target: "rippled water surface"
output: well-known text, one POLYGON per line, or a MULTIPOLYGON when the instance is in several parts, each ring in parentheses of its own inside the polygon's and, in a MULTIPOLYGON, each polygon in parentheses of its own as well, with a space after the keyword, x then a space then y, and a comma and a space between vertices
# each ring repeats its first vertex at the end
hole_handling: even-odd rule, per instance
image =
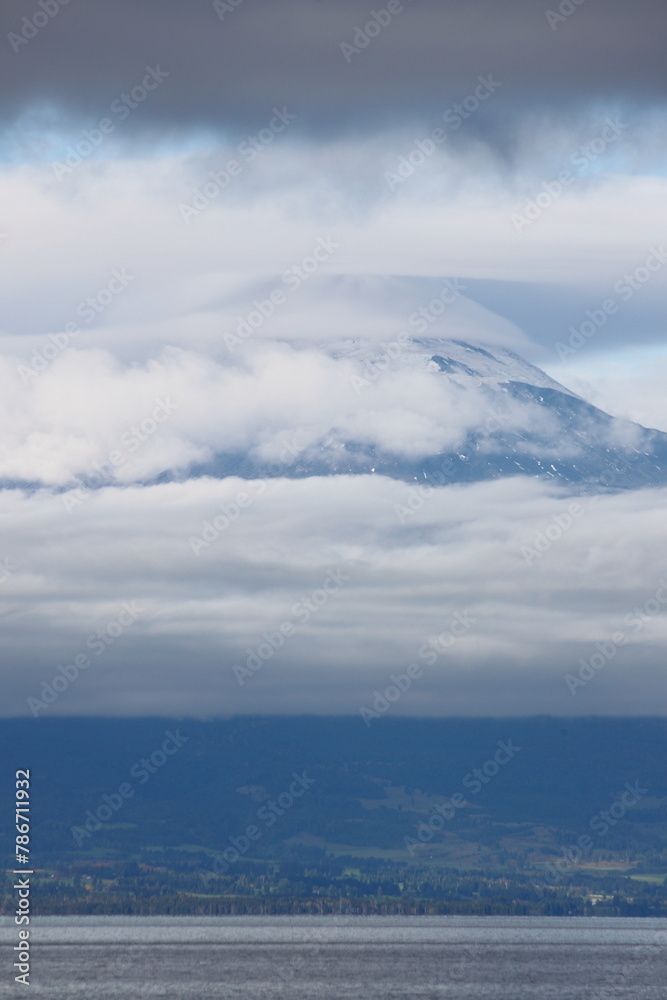
MULTIPOLYGON (((389 998, 451 998, 457 1000, 667 1000, 667 921, 650 919, 494 918, 237 917, 191 918, 72 917, 34 919, 31 926, 32 969, 30 990, 13 982, 12 959, 3 963, 0 996, 28 996, 58 1000, 161 998, 168 1000, 327 998, 333 1000, 389 998)), ((0 918, 0 939, 7 958, 17 930, 9 918, 0 918)))

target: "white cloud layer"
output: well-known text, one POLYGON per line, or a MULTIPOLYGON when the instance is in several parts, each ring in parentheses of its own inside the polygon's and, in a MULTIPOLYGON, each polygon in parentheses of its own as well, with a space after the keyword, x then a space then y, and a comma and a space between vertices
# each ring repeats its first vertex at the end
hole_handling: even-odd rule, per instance
MULTIPOLYGON (((41 372, 6 358, 0 368, 0 413, 5 431, 0 449, 0 476, 6 480, 62 486, 79 478, 124 483, 149 479, 167 470, 185 470, 193 462, 206 462, 221 453, 245 453, 255 459, 276 460, 288 444, 293 448, 293 457, 320 443, 339 446, 348 441, 371 445, 399 456, 421 457, 452 449, 487 418, 491 406, 482 391, 460 386, 440 373, 399 363, 372 382, 362 361, 334 357, 314 348, 298 349, 289 345, 259 343, 224 364, 198 353, 170 347, 144 365, 120 365, 108 351, 66 349, 41 372)), ((496 416, 502 410, 504 431, 543 427, 548 432, 548 419, 535 404, 502 397, 493 403, 496 416)))
MULTIPOLYGON (((661 706, 667 625, 661 607, 634 631, 625 618, 654 600, 664 574, 665 490, 603 497, 576 516, 567 513, 573 501, 540 482, 522 479, 415 494, 407 483, 366 476, 259 483, 204 479, 145 487, 134 483, 235 448, 272 459, 290 442, 356 439, 412 456, 449 448, 486 415, 481 397, 420 369, 393 369, 358 393, 359 362, 345 356, 345 341, 358 337, 377 354, 456 276, 462 289, 426 332, 555 356, 542 331, 543 304, 520 326, 464 287, 477 280, 519 296, 526 285, 573 286, 594 310, 605 287, 640 264, 665 235, 657 206, 666 200, 667 179, 649 165, 664 139, 642 118, 635 139, 625 139, 560 191, 552 183, 583 141, 594 138, 606 114, 573 128, 536 127, 528 153, 515 145, 520 169, 479 138, 439 149, 392 191, 386 177, 421 137, 414 129, 311 143, 296 137, 277 140, 222 189, 203 187, 234 156, 234 142, 179 152, 89 158, 59 181, 49 163, 1 167, 3 289, 0 340, 0 477, 65 488, 107 467, 113 486, 99 491, 1 491, 0 510, 10 528, 0 575, 3 711, 17 715, 79 656, 91 658, 46 711, 62 714, 227 714, 235 712, 354 712, 417 657, 425 673, 395 709, 407 714, 655 713, 661 706), (564 678, 621 629, 628 637, 575 695, 564 678), (243 687, 232 672, 285 624, 295 628, 243 687), (458 619, 475 619, 431 667, 419 652, 458 619), (237 350, 229 339, 271 302, 276 306, 237 350), (533 202, 539 210, 528 225, 515 224, 533 202), (326 600, 307 616, 303 609, 322 592, 326 600), (330 573, 350 577, 329 592, 330 573), (544 554, 526 555, 542 537, 544 554)), ((594 338, 558 378, 606 408, 666 429, 660 378, 584 363, 587 351, 605 354, 603 336, 594 338)), ((638 343, 663 335, 667 266, 653 274, 638 343)), ((506 427, 538 427, 537 407, 508 403, 506 427)), ((630 312, 618 334, 631 343, 630 312)))
MULTIPOLYGON (((526 176, 510 172, 481 144, 435 153, 393 193, 384 178, 391 162, 410 152, 415 138, 410 131, 364 140, 316 145, 286 138, 267 148, 224 187, 211 180, 234 152, 233 146, 139 159, 86 160, 59 182, 49 164, 15 167, 6 164, 0 175, 0 197, 6 207, 3 218, 3 328, 9 333, 45 334, 76 318, 76 305, 105 287, 113 270, 124 267, 133 277, 130 286, 103 314, 103 324, 131 324, 207 312, 220 297, 263 275, 279 275, 311 254, 319 239, 332 236, 339 246, 322 265, 322 273, 433 276, 594 286, 633 268, 664 235, 654 207, 666 197, 664 176, 623 174, 622 170, 585 173, 551 197, 542 186, 558 177, 557 163, 535 161, 526 176), (512 219, 540 196, 537 217, 518 231, 512 219), (198 190, 202 199, 197 215, 184 222, 181 207, 192 204, 198 190)), ((665 273, 656 276, 654 285, 665 290, 665 273)), ((574 150, 582 135, 571 135, 574 150)))
POLYGON ((666 490, 585 499, 573 515, 572 500, 536 481, 521 479, 437 490, 425 498, 400 481, 361 477, 258 482, 201 480, 143 488, 105 489, 76 502, 68 513, 61 495, 6 492, 0 497, 3 519, 12 524, 0 589, 5 709, 10 714, 29 712, 28 701, 82 653, 92 661, 47 709, 54 713, 226 715, 235 712, 354 712, 411 661, 423 665, 423 676, 395 709, 402 714, 495 714, 514 713, 654 714, 662 702, 667 630, 663 598, 666 490), (627 638, 573 695, 565 679, 622 630, 627 638), (271 636, 277 646, 283 624, 294 630, 241 686, 233 672, 271 636), (423 651, 458 620, 467 623, 449 649, 435 657, 423 651), (137 613, 116 636, 125 604, 137 613))

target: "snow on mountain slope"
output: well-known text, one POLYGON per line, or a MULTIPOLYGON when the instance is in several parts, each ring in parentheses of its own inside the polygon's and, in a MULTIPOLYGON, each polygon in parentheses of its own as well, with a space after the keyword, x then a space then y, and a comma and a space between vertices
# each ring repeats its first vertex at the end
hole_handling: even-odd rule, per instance
MULTIPOLYGON (((447 319, 448 336, 437 336, 433 322, 429 337, 413 337, 404 330, 420 314, 403 307, 404 332, 391 334, 397 323, 372 323, 370 306, 362 323, 337 326, 331 338, 250 336, 234 354, 219 345, 216 357, 169 347, 143 365, 119 365, 109 355, 84 349, 66 350, 56 363, 23 389, 20 408, 6 394, 4 434, 0 454, 0 482, 5 486, 97 487, 158 482, 201 476, 258 478, 344 475, 385 475, 409 482, 462 483, 521 475, 559 482, 572 489, 628 489, 667 483, 667 435, 606 414, 521 357, 516 337, 510 342, 513 349, 463 334, 459 323, 447 319), (355 336, 340 337, 339 330, 353 331, 355 336)), ((320 312, 310 315, 315 330, 320 312)))
POLYGON ((450 339, 402 338, 386 345, 351 339, 335 346, 333 357, 357 366, 356 385, 360 396, 367 386, 417 370, 431 374, 444 401, 458 403, 474 401, 479 417, 476 425, 469 428, 455 446, 426 454, 407 455, 400 448, 381 447, 366 438, 345 436, 334 428, 282 464, 267 464, 248 454, 221 455, 198 472, 219 475, 307 477, 337 474, 381 474, 405 480, 438 484, 471 482, 516 475, 536 476, 565 484, 574 491, 630 489, 667 484, 667 435, 611 416, 599 410, 512 351, 492 345, 478 345, 450 339))
POLYGON ((358 361, 372 370, 375 365, 390 366, 396 370, 402 366, 406 369, 417 366, 446 373, 451 381, 465 388, 471 385, 494 388, 514 382, 552 389, 577 398, 575 394, 514 352, 494 345, 476 346, 459 340, 435 338, 416 338, 409 340, 398 340, 395 345, 373 345, 359 341, 350 341, 336 351, 336 356, 358 361))

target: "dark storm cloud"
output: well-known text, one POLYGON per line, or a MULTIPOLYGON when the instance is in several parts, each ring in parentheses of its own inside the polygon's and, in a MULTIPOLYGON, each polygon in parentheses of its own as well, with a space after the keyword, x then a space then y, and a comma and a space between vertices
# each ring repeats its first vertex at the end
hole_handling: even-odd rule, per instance
POLYGON ((503 105, 494 106, 495 129, 500 140, 504 117, 525 107, 572 107, 602 99, 651 102, 665 97, 664 39, 667 32, 667 8, 662 0, 523 0, 403 0, 402 7, 362 50, 344 56, 340 44, 354 42, 355 28, 367 24, 371 11, 386 11, 386 0, 374 4, 349 0, 238 0, 220 15, 208 0, 67 0, 40 0, 49 13, 35 0, 26 0, 20 5, 4 6, 0 26, 5 51, 0 77, 1 109, 10 117, 35 102, 54 102, 85 118, 99 117, 116 97, 141 82, 146 66, 158 65, 171 76, 133 119, 133 127, 244 126, 263 123, 271 106, 285 104, 299 114, 301 124, 315 130, 392 122, 402 118, 426 117, 445 102, 463 99, 481 74, 492 74, 503 83, 503 105), (546 11, 573 11, 550 25, 546 11))

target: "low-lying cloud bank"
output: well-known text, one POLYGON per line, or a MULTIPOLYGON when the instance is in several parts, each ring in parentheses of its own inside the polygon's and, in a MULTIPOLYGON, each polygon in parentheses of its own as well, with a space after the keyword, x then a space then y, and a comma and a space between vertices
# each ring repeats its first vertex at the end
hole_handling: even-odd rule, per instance
POLYGON ((292 481, 201 480, 155 486, 60 494, 5 492, 0 495, 2 516, 15 526, 6 543, 0 583, 4 708, 6 714, 189 714, 202 716, 271 712, 354 713, 377 702, 379 718, 388 711, 403 714, 652 714, 661 703, 667 630, 664 562, 666 490, 572 499, 538 481, 522 479, 430 490, 382 478, 360 476, 292 481), (409 688, 394 700, 396 677, 417 663, 409 688))
POLYGON ((346 442, 356 442, 400 457, 418 458, 451 450, 492 419, 505 431, 544 430, 544 460, 570 451, 573 444, 560 441, 555 421, 534 402, 515 399, 504 393, 489 394, 474 384, 463 385, 411 358, 403 341, 362 345, 353 356, 332 357, 331 350, 264 343, 225 361, 175 347, 142 365, 120 364, 108 351, 67 349, 59 352, 54 338, 24 361, 0 359, 0 417, 5 431, 0 449, 0 479, 11 482, 61 486, 80 481, 93 484, 142 482, 166 472, 184 472, 194 463, 205 463, 218 454, 243 454, 286 471, 312 448, 341 449, 346 442))

